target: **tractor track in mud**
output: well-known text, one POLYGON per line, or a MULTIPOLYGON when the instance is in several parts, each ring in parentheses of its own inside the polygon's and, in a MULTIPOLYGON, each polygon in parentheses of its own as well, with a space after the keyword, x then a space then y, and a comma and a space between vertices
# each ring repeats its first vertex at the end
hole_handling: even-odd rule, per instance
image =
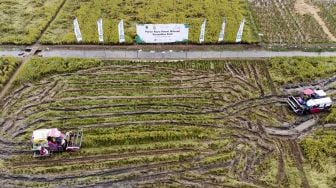
POLYGON ((281 142, 277 144, 277 147, 279 151, 278 162, 278 169, 276 179, 277 183, 279 186, 283 184, 283 183, 287 178, 286 172, 285 171, 285 167, 284 154, 283 150, 281 146, 279 148, 279 145, 281 145, 281 142))
POLYGON ((52 177, 36 176, 31 176, 33 175, 27 176, 23 175, 5 174, 1 177, 0 178, 6 179, 17 180, 27 181, 46 182, 54 182, 79 178, 108 175, 115 175, 124 173, 133 172, 137 170, 149 170, 153 168, 161 167, 166 166, 177 164, 179 164, 182 162, 176 162, 174 161, 172 162, 156 163, 137 166, 125 167, 122 168, 93 171, 89 173, 76 175, 69 176, 71 175, 63 176, 52 177))
POLYGON ((90 155, 83 157, 73 157, 65 159, 51 159, 46 161, 42 160, 37 160, 28 162, 12 163, 10 164, 14 167, 37 167, 47 165, 47 166, 51 166, 56 165, 61 163, 64 164, 70 164, 79 163, 94 162, 100 160, 118 159, 122 158, 135 156, 139 155, 150 155, 165 154, 181 152, 197 151, 197 150, 190 148, 181 148, 177 149, 168 149, 144 151, 126 153, 112 154, 92 155, 91 157, 90 155))
MULTIPOLYGON (((184 163, 192 162, 196 159, 193 158, 188 160, 157 163, 153 163, 142 165, 137 165, 128 167, 124 167, 112 169, 108 169, 93 171, 95 172, 86 173, 78 175, 72 175, 49 177, 51 176, 47 177, 33 175, 27 176, 21 175, 7 174, 5 173, 3 177, 0 177, 0 179, 4 179, 19 180, 35 182, 54 182, 72 179, 98 176, 115 175, 122 174, 139 171, 139 172, 143 171, 147 171, 151 169, 158 169, 163 167, 167 167, 184 163)), ((179 170, 175 170, 167 172, 159 172, 160 176, 163 175, 182 173, 203 168, 205 166, 201 167, 197 166, 196 167, 192 167, 188 169, 179 170)), ((140 177, 132 177, 120 180, 112 181, 114 183, 133 180, 134 178, 137 179, 143 179, 144 175, 140 177)), ((152 178, 156 177, 159 175, 157 174, 153 175, 148 175, 152 178)), ((221 166, 223 165, 218 165, 215 167, 221 166)))
POLYGON ((263 72, 267 79, 268 83, 269 87, 270 86, 272 93, 272 95, 278 95, 278 93, 272 78, 271 77, 270 72, 269 74, 269 70, 267 66, 268 65, 263 65, 261 69, 262 69, 263 72))
MULTIPOLYGON (((45 104, 52 101, 44 101, 43 99, 46 94, 50 91, 57 86, 57 80, 54 85, 53 84, 49 90, 44 90, 43 94, 42 92, 41 94, 39 103, 33 104, 31 104, 22 108, 22 109, 17 112, 17 114, 23 111, 33 107, 37 107, 40 104, 45 104)), ((99 96, 97 97, 81 97, 81 99, 90 99, 94 100, 101 99, 121 99, 125 98, 130 99, 136 99, 151 98, 153 97, 145 96, 134 97, 126 96, 107 96, 105 97, 99 96)), ((166 98, 164 97, 171 98, 175 98, 184 97, 188 98, 192 97, 190 95, 186 96, 180 96, 176 95, 170 96, 162 95, 164 96, 153 96, 156 98, 162 98, 160 97, 166 98)), ((47 119, 38 119, 33 122, 29 124, 29 126, 33 125, 36 123, 45 122, 50 120, 47 119)), ((56 100, 59 101, 64 101, 78 99, 80 98, 69 97, 71 98, 64 98, 61 100, 56 100)), ((221 112, 218 110, 213 111, 209 110, 206 110, 208 111, 204 113, 212 113, 221 112)), ((123 115, 122 113, 118 114, 106 114, 107 116, 116 115, 123 115)), ((18 136, 25 132, 19 132, 18 134, 14 134, 14 136, 18 136)), ((33 113, 37 113, 40 111, 33 111, 29 113, 31 114, 33 113)), ((64 120, 68 118, 64 117, 63 117, 59 120, 64 120)), ((161 114, 165 112, 162 112, 152 112, 155 113, 161 114)), ((180 112, 166 112, 167 113, 182 113, 180 112)), ((139 115, 139 114, 135 112, 131 112, 135 115, 139 115)), ((239 103, 242 104, 246 103, 246 101, 243 101, 239 103)), ((235 104, 231 106, 239 106, 239 104, 235 104)), ((127 114, 126 111, 124 115, 131 115, 132 114, 127 114)), ((97 113, 96 117, 102 116, 98 114, 97 113)), ((151 114, 151 112, 145 112, 148 114, 151 114)), ((86 117, 82 116, 78 118, 84 118, 86 117)), ((230 107, 226 107, 227 110, 230 107)), ((20 118, 24 118, 24 116, 22 117, 20 118)), ((195 82, 195 79, 191 79, 194 80, 195 82)), ((52 94, 55 95, 56 93, 52 94)), ((8 128, 4 129, 7 130, 7 129, 8 128)), ((199 96, 194 96, 197 97, 199 96)))
MULTIPOLYGON (((178 173, 183 173, 188 171, 200 169, 204 170, 208 170, 214 168, 222 167, 226 167, 232 163, 233 162, 228 161, 227 163, 215 165, 199 166, 195 167, 191 169, 175 171, 168 172, 162 173, 160 172, 159 174, 165 175, 172 174, 176 175, 178 173)), ((36 177, 32 176, 24 181, 45 181, 52 182, 69 179, 75 179, 77 178, 73 176, 61 177, 57 177, 53 178, 49 177, 46 179, 36 177)), ((103 173, 96 174, 97 176, 114 174, 118 172, 120 173, 135 172, 133 171, 137 169, 140 170, 139 167, 134 167, 136 168, 132 168, 127 171, 124 169, 111 171, 110 170, 106 171, 103 173)), ((121 180, 114 181, 108 183, 126 182, 124 181, 129 182, 130 180, 134 180, 139 179, 143 180, 143 176, 139 177, 133 178, 128 178, 121 180)), ((18 176, 14 177, 10 176, 11 177, 6 176, 7 180, 9 178, 15 178, 13 179, 21 178, 22 180, 26 178, 18 176)), ((150 175, 151 179, 161 177, 161 175, 159 177, 156 173, 156 175, 150 175)), ((91 177, 95 175, 93 174, 87 174, 83 176, 86 177, 91 177)), ((143 169, 149 170, 147 165, 146 168, 143 169)), ((170 163, 171 166, 175 163, 170 163)), ((105 185, 111 185, 109 184, 102 184, 105 185)), ((194 162, 194 159, 190 160, 194 162)), ((157 168, 157 165, 153 165, 156 166, 157 168)))
POLYGON ((302 183, 302 187, 307 188, 311 187, 310 186, 304 170, 303 165, 303 158, 301 150, 296 141, 290 140, 289 143, 290 149, 292 152, 293 158, 295 162, 295 164, 298 169, 299 170, 302 183))
MULTIPOLYGON (((110 186, 116 183, 120 183, 124 182, 135 181, 139 180, 142 181, 155 180, 164 176, 174 175, 172 176, 174 176, 193 171, 199 170, 203 170, 207 169, 207 170, 215 168, 224 167, 224 168, 228 167, 232 165, 232 161, 228 161, 223 163, 211 165, 199 166, 192 167, 188 169, 180 170, 175 170, 160 172, 149 175, 143 176, 138 176, 122 179, 118 180, 110 181, 105 182, 92 185, 84 186, 85 187, 94 187, 98 185, 99 186, 110 186)), ((212 183, 203 181, 203 183, 208 184, 214 184, 212 183)), ((196 181, 194 180, 190 181, 192 182, 196 181)), ((220 184, 216 184, 222 186, 224 186, 220 184)))
POLYGON ((260 91, 260 96, 262 96, 262 98, 265 94, 264 90, 260 82, 260 79, 258 75, 257 71, 255 67, 255 65, 251 65, 253 74, 255 79, 255 81, 260 91))
MULTIPOLYGON (((283 96, 265 96, 267 97, 256 98, 238 102, 221 108, 215 109, 199 109, 195 106, 187 105, 183 105, 177 104, 173 105, 159 104, 155 103, 137 104, 133 106, 142 107, 142 106, 146 107, 150 106, 151 107, 155 106, 156 107, 166 107, 170 106, 177 107, 181 107, 189 109, 196 109, 201 111, 188 112, 184 111, 152 111, 150 110, 138 112, 136 111, 128 111, 105 114, 80 115, 76 117, 83 118, 87 117, 106 116, 114 116, 131 115, 154 114, 172 114, 176 113, 187 114, 197 114, 218 113, 227 111, 233 108, 236 108, 240 106, 249 106, 250 103, 258 103, 256 104, 263 103, 265 104, 270 103, 285 103, 283 96)), ((116 107, 125 107, 130 105, 124 104, 118 104, 114 105, 103 105, 85 106, 75 107, 77 106, 63 108, 57 107, 51 107, 47 109, 57 111, 63 111, 68 112, 79 111, 83 111, 95 109, 100 109, 116 107)), ((50 103, 50 101, 46 101, 38 104, 31 104, 22 108, 15 113, 18 115, 22 112, 33 107, 36 107, 41 104, 45 104, 50 103)), ((42 110, 37 110, 32 113, 37 113, 42 112, 42 110)), ((21 118, 25 118, 25 115, 19 117, 21 118)), ((66 116, 62 119, 69 119, 66 116)))
MULTIPOLYGON (((84 118, 92 118, 96 117, 103 118, 101 117, 122 116, 126 116, 149 115, 153 115, 157 114, 161 115, 166 114, 182 114, 197 115, 217 113, 221 113, 225 112, 229 114, 223 117, 219 116, 220 119, 228 116, 231 114, 233 114, 238 111, 242 111, 247 110, 252 107, 256 107, 259 105, 257 104, 262 105, 275 103, 280 102, 282 98, 279 96, 268 96, 266 97, 254 99, 250 99, 246 101, 242 101, 232 105, 215 110, 208 110, 201 112, 194 112, 172 111, 145 111, 133 112, 135 111, 127 112, 123 112, 103 114, 80 115, 76 116, 68 117, 65 116, 61 117, 56 117, 51 119, 45 118, 38 118, 24 126, 19 126, 21 127, 19 131, 17 132, 13 132, 12 135, 14 137, 20 136, 22 134, 26 132, 23 130, 26 127, 34 126, 33 125, 54 120, 63 120, 79 118, 83 119, 84 118), (249 105, 251 103, 255 104, 253 106, 249 105), (270 100, 270 103, 265 101, 270 100), (229 111, 233 109, 233 112, 229 111)), ((3 131, 9 131, 7 130, 13 126, 10 126, 11 127, 3 128, 3 131)), ((34 111, 34 113, 38 113, 40 111, 34 111)), ((13 125, 13 123, 9 124, 13 125)))

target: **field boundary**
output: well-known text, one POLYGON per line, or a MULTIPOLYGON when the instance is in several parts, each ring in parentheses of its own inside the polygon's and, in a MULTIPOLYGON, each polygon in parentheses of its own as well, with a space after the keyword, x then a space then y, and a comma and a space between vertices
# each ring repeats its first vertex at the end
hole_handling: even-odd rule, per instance
POLYGON ((50 25, 56 18, 64 6, 64 4, 65 4, 67 0, 63 0, 62 2, 55 13, 45 26, 42 30, 40 34, 37 38, 35 42, 36 43, 40 43, 40 40, 49 27, 50 25))

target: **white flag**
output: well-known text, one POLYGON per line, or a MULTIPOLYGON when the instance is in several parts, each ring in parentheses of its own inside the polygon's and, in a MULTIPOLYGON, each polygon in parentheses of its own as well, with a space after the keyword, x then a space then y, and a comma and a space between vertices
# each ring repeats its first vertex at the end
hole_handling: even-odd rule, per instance
POLYGON ((101 17, 97 22, 98 30, 98 36, 99 42, 104 42, 103 31, 103 22, 101 17))
POLYGON ((119 37, 119 43, 124 43, 125 41, 124 27, 124 23, 123 20, 121 20, 118 25, 119 37))
POLYGON ((225 18, 222 24, 221 33, 220 31, 218 42, 223 42, 225 37, 226 22, 226 18, 225 18))
POLYGON ((240 24, 239 30, 238 30, 236 38, 236 43, 240 43, 242 41, 243 33, 244 26, 245 22, 245 19, 243 19, 240 24))
POLYGON ((201 28, 199 40, 200 43, 204 43, 205 39, 205 35, 206 25, 206 19, 204 19, 203 24, 202 22, 201 28))
POLYGON ((75 20, 73 22, 74 26, 74 30, 77 41, 77 42, 81 42, 82 41, 82 37, 81 32, 79 26, 79 24, 77 18, 75 18, 75 20))

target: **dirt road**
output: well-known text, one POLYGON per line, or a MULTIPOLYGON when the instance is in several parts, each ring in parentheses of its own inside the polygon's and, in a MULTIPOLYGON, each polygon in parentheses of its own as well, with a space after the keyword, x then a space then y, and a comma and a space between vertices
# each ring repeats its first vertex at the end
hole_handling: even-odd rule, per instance
POLYGON ((299 14, 303 15, 307 14, 311 14, 315 20, 316 20, 323 30, 327 35, 331 41, 336 42, 336 37, 332 34, 324 21, 319 15, 318 13, 320 10, 316 7, 307 3, 303 0, 297 0, 294 7, 299 14))
POLYGON ((265 128, 265 130, 268 134, 282 136, 297 136, 301 134, 301 133, 315 125, 317 123, 317 119, 310 119, 293 128, 287 130, 272 128, 265 128))

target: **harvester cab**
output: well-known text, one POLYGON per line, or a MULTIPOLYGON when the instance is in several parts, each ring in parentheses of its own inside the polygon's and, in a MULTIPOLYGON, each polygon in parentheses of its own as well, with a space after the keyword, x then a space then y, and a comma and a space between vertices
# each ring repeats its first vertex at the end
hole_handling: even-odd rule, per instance
POLYGON ((317 113, 330 109, 332 105, 332 101, 330 97, 327 97, 326 93, 322 90, 305 89, 299 96, 293 97, 295 96, 290 96, 288 97, 287 102, 290 107, 296 114, 301 115, 312 113, 317 113))
POLYGON ((72 151, 77 151, 80 149, 82 141, 83 132, 82 128, 76 132, 71 131, 66 133, 65 135, 58 130, 57 128, 52 128, 54 129, 41 129, 33 131, 32 140, 32 144, 33 156, 36 157, 47 157, 51 155, 51 153, 57 152, 72 151))

